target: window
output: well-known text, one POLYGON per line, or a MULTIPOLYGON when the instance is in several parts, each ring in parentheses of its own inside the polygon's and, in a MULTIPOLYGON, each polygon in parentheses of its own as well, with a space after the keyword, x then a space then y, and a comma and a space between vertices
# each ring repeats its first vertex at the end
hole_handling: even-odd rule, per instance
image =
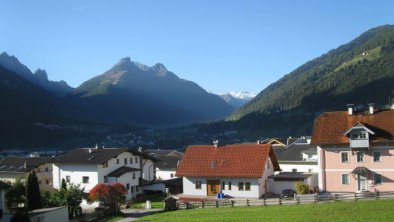
POLYGON ((136 187, 136 191, 137 193, 139 189, 138 186, 134 186, 136 187))
POLYGON ((139 158, 137 157, 135 157, 135 163, 138 164, 139 162, 139 158))
POLYGON ((342 185, 346 185, 350 184, 349 175, 350 174, 342 174, 342 185))
POLYGON ((373 179, 374 179, 374 183, 375 185, 380 184, 382 184, 382 178, 381 174, 374 174, 373 179))
POLYGON ((128 182, 126 185, 126 189, 129 190, 130 188, 130 186, 128 182))
POLYGON ((108 177, 106 176, 104 176, 104 183, 107 183, 108 181, 108 177))
POLYGON ((244 190, 244 183, 243 182, 239 182, 238 189, 240 190, 244 190))
POLYGON ((357 152, 357 162, 364 162, 365 160, 365 153, 363 152, 357 152))
POLYGON ((226 182, 222 181, 222 190, 225 190, 225 183, 226 182))
POLYGON ((136 177, 135 172, 133 172, 132 177, 132 179, 135 179, 136 177))
POLYGON ((201 181, 196 181, 195 185, 195 189, 201 189, 201 181))
POLYGON ((250 182, 246 182, 245 185, 245 189, 246 191, 250 191, 251 190, 251 186, 250 182))
POLYGON ((49 185, 49 180, 46 180, 46 185, 49 185))
POLYGON ((308 172, 312 172, 312 169, 308 169, 308 172))
POLYGON ((134 194, 134 186, 131 186, 130 190, 132 194, 133 192, 134 194))
POLYGON ((87 176, 83 176, 82 179, 82 183, 86 183, 84 184, 89 183, 89 177, 87 176))
POLYGON ((381 152, 373 152, 373 161, 376 162, 381 162, 381 152))
POLYGON ((228 190, 231 190, 231 185, 232 185, 230 181, 228 184, 228 190))
POLYGON ((172 172, 170 175, 170 178, 173 178, 174 176, 174 174, 172 172))
POLYGON ((127 165, 127 158, 124 158, 124 165, 127 165))
POLYGON ((42 183, 41 179, 39 182, 40 186, 42 183))
POLYGON ((47 166, 45 169, 45 172, 49 172, 49 170, 47 166))
POLYGON ((366 132, 361 132, 360 137, 361 139, 365 139, 366 137, 366 132))
POLYGON ((297 172, 297 170, 298 169, 294 168, 293 167, 292 172, 297 172))
POLYGON ((119 164, 119 159, 116 159, 116 164, 119 164))
POLYGON ((70 176, 66 176, 66 182, 69 183, 70 183, 70 179, 71 180, 70 176))
POLYGON ((349 161, 349 152, 341 152, 341 162, 344 163, 348 163, 349 161))
POLYGON ((129 159, 130 164, 133 164, 133 157, 130 157, 130 161, 129 159))

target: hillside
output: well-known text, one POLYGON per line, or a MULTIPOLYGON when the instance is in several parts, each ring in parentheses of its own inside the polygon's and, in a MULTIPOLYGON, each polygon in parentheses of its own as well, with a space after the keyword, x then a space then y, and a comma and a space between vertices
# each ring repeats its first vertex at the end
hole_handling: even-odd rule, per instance
POLYGON ((122 59, 108 71, 85 82, 74 91, 68 98, 74 102, 81 105, 93 120, 107 123, 118 124, 134 124, 144 126, 175 126, 194 122, 216 120, 221 119, 232 112, 233 108, 216 95, 210 94, 193 82, 182 79, 166 69, 163 64, 157 64, 151 67, 131 61, 129 57, 122 59))
POLYGON ((379 106, 389 105, 389 99, 393 97, 394 81, 394 26, 390 25, 386 25, 371 29, 352 41, 306 63, 266 88, 251 101, 228 117, 227 120, 238 120, 253 113, 267 114, 300 109, 307 112, 316 112, 335 109, 343 109, 347 103, 364 104, 368 102, 374 102, 379 106))

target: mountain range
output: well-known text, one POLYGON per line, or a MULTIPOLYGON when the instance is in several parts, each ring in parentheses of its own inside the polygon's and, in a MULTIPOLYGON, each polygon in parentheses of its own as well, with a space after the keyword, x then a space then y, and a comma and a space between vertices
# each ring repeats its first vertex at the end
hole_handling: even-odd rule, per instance
MULTIPOLYGON (((367 31, 348 43, 340 46, 304 64, 270 85, 241 107, 234 111, 233 98, 246 100, 246 95, 233 93, 219 96, 208 92, 193 82, 182 79, 170 71, 162 64, 148 66, 124 58, 102 74, 88 80, 76 88, 72 88, 63 81, 57 82, 48 80, 48 76, 44 70, 39 69, 33 73, 15 57, 4 53, 0 54, 0 120, 0 149, 6 146, 13 147, 34 145, 39 146, 54 146, 72 140, 95 140, 97 136, 96 131, 106 131, 104 125, 130 126, 160 128, 185 125, 196 122, 207 122, 227 118, 224 120, 199 126, 198 132, 206 139, 206 135, 215 135, 219 132, 234 130, 250 138, 299 136, 311 134, 313 120, 323 112, 334 110, 345 110, 346 104, 366 104, 372 102, 380 109, 389 107, 393 103, 394 93, 394 25, 384 25, 367 31), (63 133, 62 128, 77 129, 78 133, 63 133)), ((183 143, 189 143, 193 135, 185 135, 183 143)), ((192 129, 182 128, 184 132, 196 133, 192 129)), ((79 146, 84 143, 76 141, 79 146)), ((106 136, 105 132, 99 136, 106 136)))
POLYGON ((219 95, 222 99, 235 108, 239 108, 246 104, 247 102, 256 96, 256 94, 255 93, 243 92, 239 92, 231 91, 231 92, 220 94, 219 95))

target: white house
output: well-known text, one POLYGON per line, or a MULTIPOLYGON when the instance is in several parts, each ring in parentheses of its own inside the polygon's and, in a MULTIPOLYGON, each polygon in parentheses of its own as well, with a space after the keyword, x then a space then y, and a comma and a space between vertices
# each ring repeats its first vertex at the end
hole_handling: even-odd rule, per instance
POLYGON ((277 159, 281 168, 282 172, 305 172, 309 173, 318 172, 318 165, 317 148, 315 145, 298 143, 294 143, 282 151, 277 153, 276 154, 277 159))
POLYGON ((136 195, 142 193, 142 190, 138 187, 145 182, 149 182, 154 180, 154 168, 153 166, 155 159, 140 151, 127 148, 78 148, 70 151, 56 158, 55 162, 53 165, 53 185, 55 189, 60 189, 62 178, 68 183, 78 184, 88 192, 96 185, 100 183, 110 184, 113 183, 118 182, 124 185, 128 191, 127 200, 136 197, 136 195))
POLYGON ((227 196, 234 197, 261 198, 268 190, 268 177, 274 174, 274 171, 280 170, 275 154, 270 144, 260 144, 240 144, 220 146, 216 144, 214 145, 201 145, 189 146, 184 156, 177 169, 177 176, 183 176, 183 189, 184 195, 203 196, 213 196, 220 192, 227 196))
POLYGON ((146 150, 149 154, 154 156, 156 159, 161 160, 155 163, 155 167, 156 179, 159 180, 167 180, 175 178, 176 170, 178 164, 182 159, 184 154, 178 151, 174 150, 146 150))

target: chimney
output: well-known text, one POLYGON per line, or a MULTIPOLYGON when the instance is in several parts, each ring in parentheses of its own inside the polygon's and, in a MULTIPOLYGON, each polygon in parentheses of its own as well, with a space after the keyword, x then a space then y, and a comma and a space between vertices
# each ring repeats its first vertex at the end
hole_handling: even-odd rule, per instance
POLYGON ((140 147, 138 148, 138 152, 141 152, 142 154, 143 149, 144 148, 140 147))
POLYGON ((392 110, 394 110, 394 103, 391 107, 392 110))
POLYGON ((98 144, 96 142, 95 149, 98 149, 98 144))
POLYGON ((219 141, 218 140, 214 140, 213 143, 215 148, 219 147, 218 146, 219 141))
POLYGON ((92 153, 92 149, 90 147, 89 149, 89 153, 92 153))
POLYGON ((353 110, 354 112, 353 108, 354 110, 354 104, 347 104, 348 112, 348 114, 349 116, 353 115, 353 110))
POLYGON ((257 144, 260 144, 260 140, 257 140, 257 144))
POLYGON ((24 161, 24 169, 28 168, 27 167, 27 161, 24 161))
POLYGON ((369 108, 369 115, 373 115, 374 113, 374 103, 370 103, 368 104, 369 108))

